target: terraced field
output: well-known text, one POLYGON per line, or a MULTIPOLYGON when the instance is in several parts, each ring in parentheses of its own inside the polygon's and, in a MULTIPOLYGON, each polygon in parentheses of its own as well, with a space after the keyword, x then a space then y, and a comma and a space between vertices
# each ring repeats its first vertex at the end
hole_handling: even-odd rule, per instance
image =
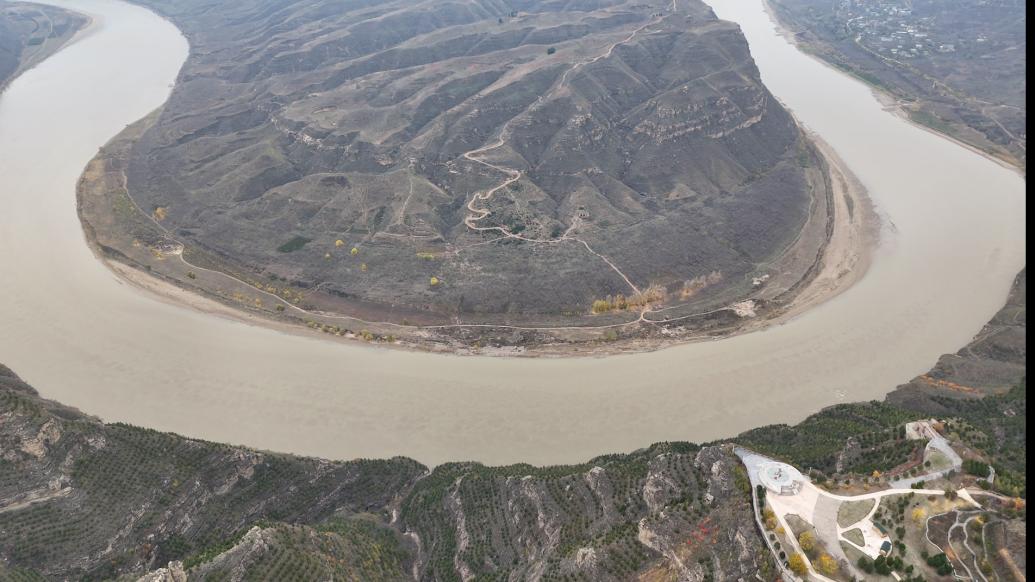
POLYGON ((626 580, 640 573, 650 577, 708 575, 714 580, 773 571, 755 530, 737 459, 724 447, 700 447, 686 443, 660 443, 631 454, 602 456, 578 465, 536 468, 525 464, 492 468, 475 463, 450 463, 430 470, 407 458, 342 462, 282 455, 201 441, 120 424, 107 424, 40 397, 9 370, 0 365, 0 580, 131 579, 146 573, 155 582, 183 574, 193 579, 302 580, 456 580, 475 575, 486 578, 626 580))

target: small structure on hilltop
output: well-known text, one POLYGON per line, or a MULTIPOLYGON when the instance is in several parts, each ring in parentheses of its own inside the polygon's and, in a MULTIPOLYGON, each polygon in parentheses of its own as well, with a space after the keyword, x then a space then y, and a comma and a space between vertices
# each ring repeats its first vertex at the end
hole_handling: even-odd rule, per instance
POLYGON ((776 462, 770 462, 761 466, 759 472, 759 478, 761 482, 769 491, 778 495, 794 495, 799 492, 804 481, 804 478, 798 470, 788 464, 776 462))

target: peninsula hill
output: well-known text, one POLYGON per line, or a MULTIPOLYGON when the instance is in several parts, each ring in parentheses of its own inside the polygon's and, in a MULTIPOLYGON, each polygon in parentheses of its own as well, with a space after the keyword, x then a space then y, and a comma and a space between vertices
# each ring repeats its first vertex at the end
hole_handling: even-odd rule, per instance
POLYGON ((20 2, 4 2, 0 7, 0 92, 18 75, 34 66, 63 47, 77 32, 88 24, 88 19, 83 15, 51 6, 20 2))
MULTIPOLYGON (((233 302, 225 280, 210 280, 212 272, 223 272, 267 294, 239 293, 238 304, 285 317, 300 310, 412 325, 482 324, 593 327, 634 322, 664 308, 657 321, 724 308, 751 297, 784 298, 812 274, 830 232, 827 163, 763 84, 738 26, 718 19, 702 2, 591 0, 578 3, 542 1, 241 2, 140 0, 179 26, 192 49, 166 106, 124 137, 116 168, 136 209, 157 229, 147 242, 154 253, 176 253, 194 269, 163 274, 233 302)), ((121 259, 134 255, 129 246, 100 241, 121 259)), ((109 233, 121 226, 99 224, 86 213, 87 229, 109 233)))

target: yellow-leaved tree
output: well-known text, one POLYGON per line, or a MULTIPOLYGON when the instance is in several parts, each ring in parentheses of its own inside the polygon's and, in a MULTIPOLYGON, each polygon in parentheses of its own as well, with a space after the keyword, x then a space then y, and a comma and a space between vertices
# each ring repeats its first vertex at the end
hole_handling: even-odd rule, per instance
POLYGON ((809 571, 803 556, 797 553, 793 553, 788 559, 788 564, 791 570, 796 574, 800 576, 803 576, 809 571))
POLYGON ((798 540, 799 545, 803 551, 808 552, 812 551, 815 547, 816 543, 814 535, 809 531, 804 531, 799 535, 798 540))
POLYGON ((926 511, 921 507, 915 507, 911 513, 912 520, 916 523, 921 523, 926 516, 926 511))
POLYGON ((766 529, 773 530, 778 526, 778 522, 774 513, 772 509, 767 507, 763 509, 763 518, 765 525, 766 529))
POLYGON ((836 574, 839 568, 839 566, 836 560, 828 554, 822 553, 814 563, 817 570, 821 573, 828 576, 832 576, 836 574))

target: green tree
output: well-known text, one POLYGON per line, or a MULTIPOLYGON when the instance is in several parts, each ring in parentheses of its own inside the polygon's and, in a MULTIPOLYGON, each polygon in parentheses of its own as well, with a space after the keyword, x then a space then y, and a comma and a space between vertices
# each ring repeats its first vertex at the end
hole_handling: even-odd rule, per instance
POLYGON ((857 562, 857 566, 865 573, 872 573, 874 570, 874 562, 865 556, 860 556, 857 562))

